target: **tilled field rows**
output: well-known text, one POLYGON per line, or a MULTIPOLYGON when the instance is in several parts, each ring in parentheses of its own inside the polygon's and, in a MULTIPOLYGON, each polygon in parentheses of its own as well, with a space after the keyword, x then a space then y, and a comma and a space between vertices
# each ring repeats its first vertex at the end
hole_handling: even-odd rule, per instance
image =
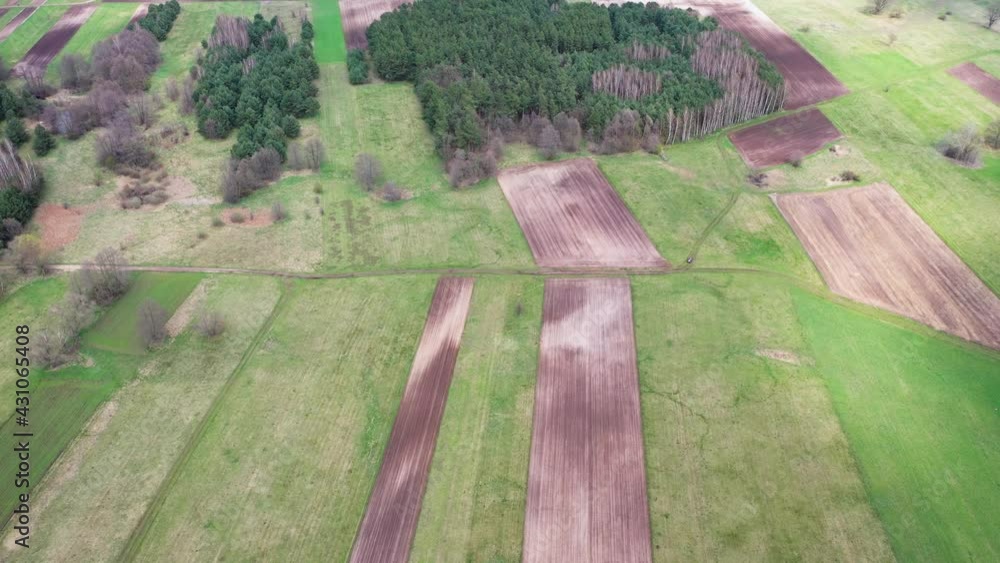
POLYGON ((841 295, 906 316, 940 330, 995 348, 1000 349, 1000 300, 972 271, 921 219, 891 187, 884 183, 862 188, 837 190, 820 193, 781 194, 775 197, 778 207, 801 241, 832 291, 841 295))
POLYGON ((651 560, 651 546, 630 285, 627 279, 551 279, 546 281, 526 510, 523 555, 524 562, 639 562, 651 560))
POLYGON ((994 103, 1000 105, 1000 79, 991 75, 972 62, 967 62, 952 68, 948 70, 948 73, 965 83, 970 87, 989 99, 994 103))
POLYGON ((351 562, 403 562, 407 560, 414 535, 438 433, 457 357, 460 342, 471 299, 474 280, 470 278, 441 278, 438 283, 420 342, 375 485, 356 539, 351 558, 351 562))
POLYGON ((363 49, 367 47, 366 29, 383 14, 389 12, 402 5, 413 0, 341 0, 339 5, 341 13, 342 24, 348 49, 363 49))
POLYGON ((40 6, 46 2, 46 0, 33 0, 29 7, 23 9, 6 24, 0 31, 0 41, 4 41, 26 20, 35 12, 38 6, 40 6))
POLYGON ((79 29, 97 9, 97 5, 71 6, 49 31, 44 34, 31 48, 14 68, 15 74, 24 75, 29 69, 36 69, 42 73, 44 73, 48 65, 59 53, 79 29))
POLYGON ((733 132, 729 136, 745 161, 751 167, 760 167, 778 165, 813 153, 821 149, 824 145, 841 137, 841 133, 826 117, 819 109, 811 108, 797 113, 783 116, 733 132))
POLYGON ((593 161, 588 159, 574 159, 560 162, 532 165, 502 171, 498 177, 500 185, 512 208, 538 264, 545 267, 631 267, 660 268, 668 266, 627 207, 593 161))

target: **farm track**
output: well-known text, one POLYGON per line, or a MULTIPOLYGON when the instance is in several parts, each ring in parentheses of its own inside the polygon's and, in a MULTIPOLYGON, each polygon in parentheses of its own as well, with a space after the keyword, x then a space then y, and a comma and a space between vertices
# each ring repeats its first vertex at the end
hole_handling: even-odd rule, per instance
POLYGON ((134 561, 141 547, 146 534, 156 515, 162 506, 171 487, 176 481, 198 444, 203 438, 209 424, 219 412, 220 405, 247 363, 261 343, 287 302, 292 290, 286 287, 282 289, 280 297, 263 324, 216 396, 200 421, 167 475, 161 483, 146 509, 129 536, 116 560, 121 561, 134 561))
POLYGON ((393 426, 380 469, 356 537, 350 560, 356 563, 406 561, 414 538, 423 497, 467 316, 471 303, 474 278, 441 277, 438 282, 423 332, 393 426))

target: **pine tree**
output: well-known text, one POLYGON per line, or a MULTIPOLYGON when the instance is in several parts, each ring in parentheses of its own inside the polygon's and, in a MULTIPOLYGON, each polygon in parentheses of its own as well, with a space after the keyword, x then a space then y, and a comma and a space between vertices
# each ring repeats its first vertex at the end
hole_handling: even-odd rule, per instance
POLYGON ((40 157, 47 155, 57 145, 54 136, 45 128, 39 124, 34 128, 33 149, 36 155, 40 157))
POLYGON ((20 118, 17 118, 13 112, 8 112, 6 116, 5 132, 6 136, 14 146, 21 147, 30 137, 20 118))

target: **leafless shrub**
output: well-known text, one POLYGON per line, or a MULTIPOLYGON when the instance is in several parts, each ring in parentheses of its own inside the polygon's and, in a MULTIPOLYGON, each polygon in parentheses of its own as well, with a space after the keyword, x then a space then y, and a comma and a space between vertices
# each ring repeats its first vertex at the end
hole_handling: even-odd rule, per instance
POLYGON ((366 191, 372 191, 375 187, 381 183, 383 174, 381 164, 376 157, 370 154, 362 153, 357 156, 355 163, 355 177, 359 184, 363 186, 366 191))
POLYGON ((987 10, 987 20, 986 27, 991 29, 996 22, 1000 19, 1000 3, 997 3, 990 6, 987 10))
POLYGON ((230 220, 232 223, 239 224, 245 222, 246 218, 242 212, 236 211, 230 214, 230 220))
POLYGON ((155 123, 157 112, 160 106, 159 100, 155 97, 147 94, 138 94, 130 97, 128 103, 128 110, 135 124, 147 129, 155 123))
POLYGON ((380 191, 379 195, 384 201, 393 202, 401 200, 403 196, 403 190, 396 184, 390 181, 386 183, 380 191))
POLYGON ((263 183, 271 182, 279 178, 281 174, 281 158, 277 151, 271 148, 262 148, 255 152, 249 159, 249 170, 263 183))
POLYGON ((189 76, 185 81, 180 93, 179 110, 182 115, 190 115, 194 110, 195 106, 193 98, 194 86, 194 81, 189 76))
POLYGON ((91 65, 95 79, 117 82, 126 93, 135 93, 146 89, 149 77, 159 64, 161 60, 159 44, 154 36, 143 28, 122 31, 95 45, 92 51, 91 65))
POLYGON ((322 142, 318 139, 313 139, 306 141, 304 148, 305 162, 308 168, 314 171, 319 171, 325 159, 325 148, 322 142))
POLYGON ((205 338, 211 339, 216 338, 223 334, 226 328, 226 324, 225 319, 222 314, 217 311, 205 311, 200 318, 195 329, 205 338))
POLYGON ((125 294, 130 284, 130 278, 126 270, 128 264, 120 250, 112 248, 106 248, 97 254, 93 262, 85 262, 71 279, 71 286, 73 290, 101 306, 109 305, 125 294))
POLYGON ((218 46, 227 45, 234 47, 240 50, 245 50, 249 48, 250 40, 248 30, 250 23, 248 19, 241 17, 237 17, 225 15, 219 15, 216 19, 214 28, 208 42, 209 48, 218 46))
POLYGON ((155 301, 151 299, 146 299, 140 306, 137 312, 138 317, 137 319, 136 328, 141 340, 146 348, 150 348, 162 342, 167 337, 166 324, 169 319, 166 311, 155 301))
POLYGON ((990 148, 995 150, 1000 149, 1000 120, 994 120, 985 129, 983 135, 984 143, 990 148))
POLYGON ((45 69, 30 65, 26 65, 21 72, 24 82, 26 90, 34 97, 40 99, 45 99, 55 93, 56 89, 44 81, 45 69))
POLYGON ((839 176, 840 180, 846 182, 857 182, 861 179, 859 175, 853 171, 849 170, 844 170, 839 176))
POLYGON ((40 239, 36 235, 30 234, 23 234, 18 236, 8 245, 7 252, 7 258, 19 273, 29 275, 38 275, 44 273, 46 266, 46 259, 42 248, 40 239))
POLYGON ((559 134, 563 150, 567 152, 575 152, 579 150, 580 143, 582 139, 582 131, 579 121, 574 117, 569 116, 564 113, 558 113, 552 121, 559 134))
POLYGON ((941 154, 966 166, 978 166, 980 163, 980 146, 983 141, 975 126, 970 124, 965 126, 961 130, 953 132, 946 136, 938 145, 938 149, 941 154))
POLYGON ((274 149, 265 148, 259 150, 250 158, 238 160, 232 158, 224 169, 221 188, 224 201, 234 203, 279 177, 281 173, 281 163, 280 156, 274 149))
POLYGON ((175 102, 179 99, 180 95, 180 87, 177 82, 175 78, 171 77, 166 81, 165 88, 165 93, 168 99, 175 102))
POLYGON ((272 204, 270 212, 272 221, 275 222, 279 222, 284 220, 288 218, 288 214, 283 204, 279 202, 276 202, 272 204))
POLYGON ((64 300, 51 308, 46 318, 47 324, 40 332, 38 336, 34 341, 33 351, 38 362, 41 366, 50 368, 59 366, 71 359, 76 351, 79 344, 80 333, 93 321, 95 310, 94 304, 83 295, 71 291, 65 296, 64 300))
POLYGON ((867 9, 869 13, 874 15, 878 15, 884 12, 892 2, 892 0, 871 0, 870 4, 867 9))
POLYGON ((61 58, 59 68, 60 84, 62 88, 78 92, 86 91, 90 88, 93 78, 91 72, 90 65, 83 56, 75 53, 68 53, 61 58))
POLYGON ((767 173, 757 170, 753 170, 748 176, 747 181, 752 185, 759 188, 765 188, 769 185, 767 173))
POLYGON ((448 162, 446 167, 451 185, 456 188, 469 186, 485 178, 496 175, 497 163, 495 156, 489 152, 467 152, 461 149, 455 151, 452 157, 448 162))
POLYGON ((97 125, 102 126, 106 126, 110 125, 113 119, 119 116, 127 104, 127 98, 125 92, 117 82, 102 80, 97 83, 88 95, 87 100, 94 109, 97 125))
POLYGON ((118 114, 106 130, 97 136, 96 143, 97 161, 101 166, 121 173, 127 169, 142 169, 151 168, 156 163, 156 155, 150 148, 147 139, 136 130, 128 114, 118 114))
POLYGON ((637 111, 627 109, 619 111, 605 129, 603 138, 598 148, 598 152, 609 154, 635 151, 639 148, 642 136, 642 122, 637 111))
POLYGON ((120 204, 123 209, 136 209, 144 205, 158 205, 167 201, 168 197, 167 193, 161 186, 137 180, 127 184, 118 194, 120 204))
POLYGON ((553 125, 549 124, 540 132, 537 145, 542 156, 547 160, 552 160, 558 155, 559 149, 561 143, 559 134, 553 125))
POLYGON ((792 167, 796 168, 800 168, 802 165, 803 156, 801 152, 797 151, 793 151, 789 157, 788 162, 792 167))

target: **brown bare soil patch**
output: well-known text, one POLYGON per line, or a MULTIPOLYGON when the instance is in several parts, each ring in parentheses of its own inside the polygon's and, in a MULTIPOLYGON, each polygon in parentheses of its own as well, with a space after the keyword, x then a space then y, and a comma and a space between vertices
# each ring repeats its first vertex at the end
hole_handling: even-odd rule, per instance
POLYGON ((340 7, 343 29, 348 49, 362 49, 367 48, 366 29, 383 14, 389 12, 402 5, 410 2, 413 0, 341 0, 340 7))
POLYGON ((407 559, 414 535, 438 433, 471 300, 474 280, 470 278, 441 278, 438 284, 378 476, 356 539, 351 557, 351 562, 403 561, 407 559))
POLYGON ((966 84, 996 104, 1000 105, 1000 79, 996 78, 985 71, 972 62, 967 62, 947 70, 948 73, 966 84))
POLYGON ((8 0, 3 6, 0 10, 0 17, 4 16, 11 8, 17 6, 19 0, 8 0))
POLYGON ((548 279, 545 284, 543 322, 537 382, 524 531, 523 559, 526 563, 556 561, 596 562, 625 561, 634 562, 651 561, 651 543, 630 288, 628 279, 548 279))
POLYGON ((812 362, 799 356, 791 351, 776 349, 758 349, 754 352, 759 356, 794 365, 812 364, 812 362))
POLYGON ((537 263, 546 267, 637 267, 662 268, 668 266, 633 216, 593 161, 586 159, 576 159, 554 163, 538 164, 505 170, 497 178, 525 235, 537 263))
POLYGON ((135 23, 139 20, 147 15, 148 11, 149 4, 140 4, 136 9, 128 23, 126 24, 126 28, 135 23))
POLYGON ((905 316, 962 338, 1000 349, 1000 300, 936 235, 888 184, 875 184, 864 188, 843 189, 820 193, 781 194, 775 198, 779 209, 794 230, 830 288, 837 294, 905 316))
MULTIPOLYGON (((0 32, 0 42, 5 40, 26 20, 35 12, 38 6, 40 6, 46 2, 46 0, 34 0, 29 7, 23 9, 6 24, 0 32)), ((7 6, 11 6, 11 2, 8 2, 7 6)))
POLYGON ((762 167, 780 164, 814 153, 822 148, 825 144, 840 138, 841 134, 819 109, 811 108, 806 110, 774 119, 733 132, 729 136, 747 164, 752 167, 762 167))
POLYGON ((23 75, 27 68, 34 68, 44 73, 48 65, 58 54, 78 30, 90 17, 98 9, 96 4, 71 6, 53 26, 50 30, 37 41, 14 68, 16 74, 23 75))
POLYGON ((259 210, 255 211, 248 208, 234 208, 223 211, 222 216, 223 220, 228 224, 237 226, 254 227, 263 227, 269 225, 273 222, 269 210, 259 210), (241 222, 233 221, 233 216, 237 214, 241 215, 245 219, 241 222))
POLYGON ((75 241, 80 232, 83 220, 86 214, 84 209, 78 208, 66 209, 59 205, 46 203, 39 206, 35 213, 33 220, 39 225, 41 232, 41 241, 43 249, 48 253, 62 248, 75 241))
MULTIPOLYGON (((702 16, 715 16, 722 28, 741 33, 749 43, 775 65, 786 81, 786 97, 783 105, 784 109, 797 109, 846 94, 849 90, 806 50, 749 0, 708 0, 680 1, 658 0, 658 4, 669 7, 696 10, 702 16)), ((625 3, 622 0, 595 0, 601 4, 625 3)))

